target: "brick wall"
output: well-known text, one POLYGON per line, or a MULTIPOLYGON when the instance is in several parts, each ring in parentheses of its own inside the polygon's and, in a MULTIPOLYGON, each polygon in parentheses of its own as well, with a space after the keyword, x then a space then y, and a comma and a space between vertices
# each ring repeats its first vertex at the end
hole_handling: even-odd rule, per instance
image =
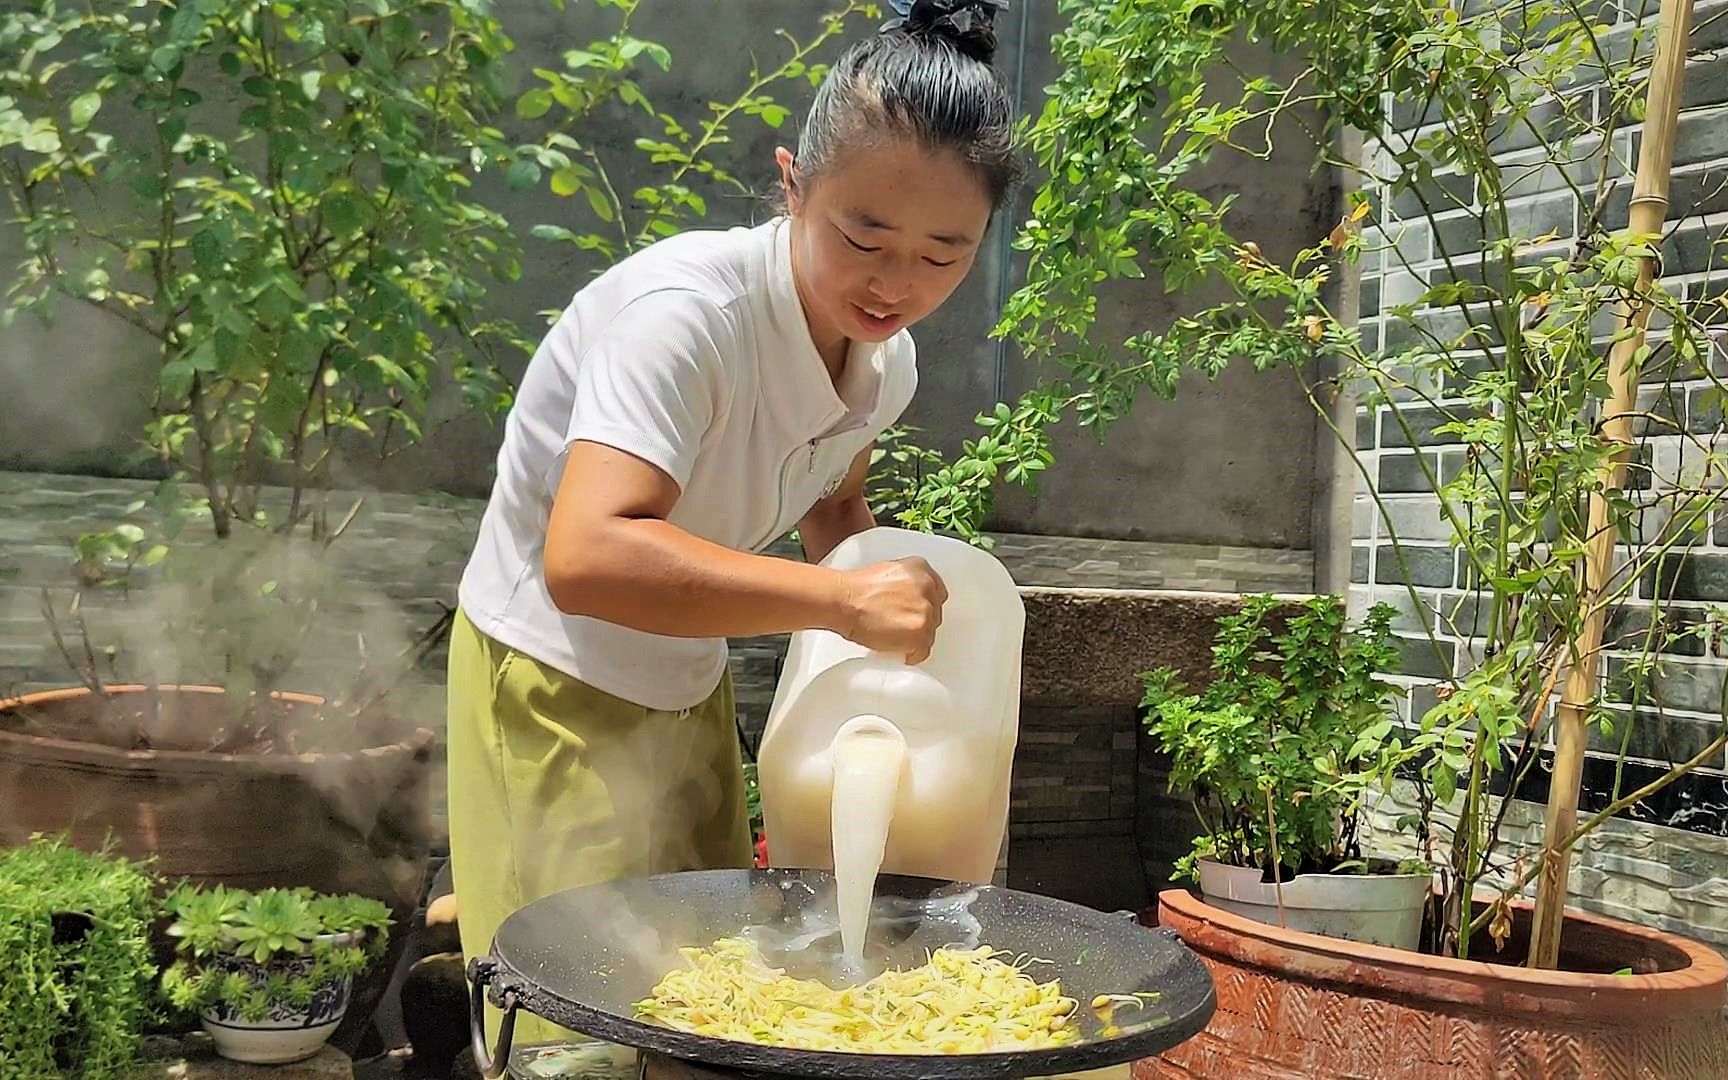
MULTIPOLYGON (((1464 450, 1434 429, 1443 421, 1439 410, 1412 405, 1410 392, 1401 404, 1409 432, 1382 406, 1357 410, 1356 442, 1386 508, 1383 515, 1360 486, 1352 521, 1352 606, 1384 601, 1397 607, 1404 670, 1415 688, 1403 710, 1418 717, 1434 700, 1431 679, 1465 672, 1481 658, 1476 610, 1465 587, 1465 568, 1422 471, 1423 464, 1443 480, 1458 474, 1464 450), (1401 567, 1387 539, 1394 531, 1406 552, 1401 567), (1424 628, 1434 628, 1438 648, 1426 639, 1424 628)), ((1586 907, 1677 928, 1691 927, 1713 942, 1728 943, 1728 786, 1719 774, 1697 778, 1584 846, 1575 861, 1574 896, 1586 907)), ((1723 293, 1728 247, 1721 246, 1728 215, 1728 6, 1716 0, 1697 7, 1675 156, 1669 235, 1663 247, 1665 286, 1690 299, 1723 293)), ((1370 187, 1378 216, 1363 269, 1360 315, 1369 346, 1402 352, 1415 341, 1414 323, 1447 340, 1464 333, 1471 325, 1456 309, 1419 311, 1410 319, 1392 313, 1433 285, 1470 275, 1484 246, 1471 179, 1442 168, 1427 191, 1432 206, 1453 208, 1430 223, 1410 195, 1388 200, 1370 187)), ((1666 660, 1655 684, 1660 701, 1623 718, 1613 742, 1627 737, 1633 775, 1647 777, 1691 755, 1720 729, 1717 701, 1728 659, 1728 640, 1713 632, 1666 660)), ((1723 516, 1676 569, 1668 612, 1682 622, 1716 622, 1711 606, 1728 600, 1728 516, 1723 516)), ((1525 173, 1513 189, 1511 232, 1520 236, 1557 235, 1549 253, 1564 254, 1585 212, 1556 169, 1525 173)), ((1705 381, 1667 381, 1645 386, 1639 407, 1664 414, 1720 453, 1723 411, 1705 381)), ((1657 477, 1674 477, 1682 464, 1683 437, 1643 424, 1639 451, 1657 477)), ((1632 53, 1638 5, 1600 5, 1615 28, 1601 42, 1616 63, 1632 53)), ((1597 755, 1587 767, 1585 804, 1599 803, 1613 776, 1609 761, 1597 755)), ((1535 139, 1525 130, 1505 136, 1497 159, 1508 164, 1528 161, 1535 139)), ((1617 623, 1621 631, 1648 620, 1653 584, 1647 580, 1617 623)), ((1630 180, 1616 167, 1616 194, 1607 214, 1607 227, 1624 227, 1630 180)), ((1578 86, 1575 99, 1590 117, 1606 116, 1606 93, 1586 82, 1578 86)), ((1616 158, 1632 162, 1638 131, 1631 123, 1612 130, 1616 158)), ((1401 133, 1419 130, 1427 118, 1402 101, 1393 110, 1394 127, 1401 133)), ((1532 841, 1528 805, 1515 810, 1509 836, 1514 847, 1532 841)), ((1652 508, 1640 524, 1647 537, 1666 523, 1661 508, 1652 508)), ((1574 173, 1587 194, 1595 184, 1595 161, 1574 173)), ((1728 356, 1719 342, 1712 361, 1718 373, 1728 370, 1728 356)), ((1451 406, 1444 387, 1422 387, 1451 406)), ((1622 660, 1610 653, 1605 680, 1622 660)), ((1552 122, 1553 104, 1535 110, 1552 122)), ((1369 160, 1383 151, 1370 141, 1369 160)))

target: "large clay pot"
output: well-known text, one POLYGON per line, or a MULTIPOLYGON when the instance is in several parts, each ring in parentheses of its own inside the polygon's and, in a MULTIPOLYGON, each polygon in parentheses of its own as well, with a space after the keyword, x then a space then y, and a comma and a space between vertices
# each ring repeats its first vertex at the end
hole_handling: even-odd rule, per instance
MULTIPOLYGON (((1591 915, 1568 912, 1560 971, 1537 971, 1507 964, 1457 960, 1285 930, 1225 912, 1181 889, 1160 893, 1157 919, 1199 954, 1214 975, 1218 1007, 1205 1032, 1160 1057, 1135 1064, 1135 1080, 1211 1078, 1270 1080, 1323 1077, 1333 1080, 1464 1080, 1493 1077, 1539 1080, 1717 1080, 1728 1075, 1728 963, 1715 951, 1683 938, 1591 915), (1623 968, 1656 971, 1652 974, 1612 975, 1623 968)), ((1529 905, 1520 905, 1503 957, 1521 956, 1528 939, 1529 905)), ((1494 945, 1483 935, 1480 948, 1492 955, 1494 945)))
MULTIPOLYGON (((108 745, 119 728, 112 715, 152 705, 163 716, 161 745, 185 748, 223 723, 226 698, 219 688, 115 686, 106 700, 82 688, 43 692, 0 702, 0 845, 21 845, 34 833, 66 833, 75 845, 93 851, 111 839, 115 852, 133 858, 153 857, 155 871, 165 878, 241 887, 304 886, 326 893, 360 893, 388 903, 396 921, 390 953, 375 969, 388 974, 403 945, 422 890, 430 845, 429 782, 433 735, 424 729, 396 743, 338 753, 265 754, 213 753, 181 748, 137 750, 108 745), (69 737, 86 730, 89 739, 69 737)), ((367 976, 355 988, 353 1008, 335 1040, 340 1047, 358 1040, 384 987, 385 977, 367 976)), ((276 707, 288 714, 321 706, 316 696, 274 694, 276 707)))

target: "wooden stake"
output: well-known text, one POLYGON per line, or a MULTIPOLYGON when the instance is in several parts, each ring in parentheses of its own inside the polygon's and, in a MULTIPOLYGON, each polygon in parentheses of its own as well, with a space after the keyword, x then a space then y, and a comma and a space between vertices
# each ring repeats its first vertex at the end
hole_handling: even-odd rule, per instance
MULTIPOLYGON (((1654 285, 1656 259, 1640 258, 1635 291, 1616 314, 1631 332, 1612 346, 1609 362, 1610 399, 1605 403, 1603 437, 1619 447, 1601 473, 1601 490, 1590 495, 1583 591, 1587 615, 1571 652, 1572 661, 1556 720, 1556 754, 1544 824, 1542 858, 1528 966, 1551 969, 1557 966, 1569 876, 1570 850, 1561 847, 1576 827, 1583 763, 1588 740, 1586 715, 1596 692, 1596 677, 1606 615, 1599 603, 1612 574, 1617 532, 1612 527, 1606 493, 1622 487, 1639 375, 1637 366, 1652 308, 1646 299, 1654 285)), ((1662 0, 1657 40, 1628 224, 1633 235, 1660 236, 1666 222, 1672 157, 1694 0, 1662 0)))

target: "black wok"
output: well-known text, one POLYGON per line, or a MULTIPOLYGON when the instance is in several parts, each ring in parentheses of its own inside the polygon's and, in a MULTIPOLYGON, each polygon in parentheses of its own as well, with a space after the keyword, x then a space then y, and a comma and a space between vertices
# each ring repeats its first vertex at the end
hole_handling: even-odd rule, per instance
POLYGON ((567 891, 532 903, 508 917, 495 936, 491 954, 470 963, 476 1056, 489 1077, 503 1072, 516 1011, 525 1010, 564 1027, 602 1040, 709 1067, 782 1076, 903 1080, 1026 1077, 1100 1068, 1158 1054, 1202 1030, 1216 1006, 1212 980, 1199 960, 1167 931, 1148 930, 1124 915, 1110 915, 1054 899, 998 888, 886 876, 877 881, 867 972, 924 963, 929 951, 948 945, 983 945, 1048 961, 1030 969, 1037 980, 1060 979, 1064 994, 1079 1001, 1079 1039, 1065 1046, 1034 1051, 957 1055, 902 1055, 820 1052, 765 1046, 682 1033, 635 1019, 632 1006, 681 961, 675 950, 745 933, 756 938, 770 962, 796 976, 841 979, 831 874, 796 870, 718 870, 636 879, 567 891), (1109 1035, 1089 1005, 1096 994, 1156 993, 1148 1005, 1116 1008, 1109 1035), (480 1021, 483 994, 506 1013, 497 1054, 488 1054, 480 1021))

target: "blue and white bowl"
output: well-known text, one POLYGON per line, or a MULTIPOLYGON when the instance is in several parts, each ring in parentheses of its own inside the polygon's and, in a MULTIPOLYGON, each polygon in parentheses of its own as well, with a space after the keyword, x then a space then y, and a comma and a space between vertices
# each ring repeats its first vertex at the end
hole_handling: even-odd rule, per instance
MULTIPOLYGON (((279 1003, 263 1019, 249 1020, 226 1003, 219 1002, 200 1013, 203 1027, 212 1038, 219 1054, 228 1059, 251 1064, 282 1064, 300 1061, 315 1055, 334 1032, 348 1010, 353 980, 349 975, 331 979, 315 989, 309 1004, 303 1008, 279 1003)), ((315 962, 311 956, 275 956, 264 964, 230 954, 215 961, 224 973, 237 973, 260 985, 271 975, 304 976, 315 962)), ((358 938, 355 934, 333 935, 327 939, 345 945, 358 938)))

